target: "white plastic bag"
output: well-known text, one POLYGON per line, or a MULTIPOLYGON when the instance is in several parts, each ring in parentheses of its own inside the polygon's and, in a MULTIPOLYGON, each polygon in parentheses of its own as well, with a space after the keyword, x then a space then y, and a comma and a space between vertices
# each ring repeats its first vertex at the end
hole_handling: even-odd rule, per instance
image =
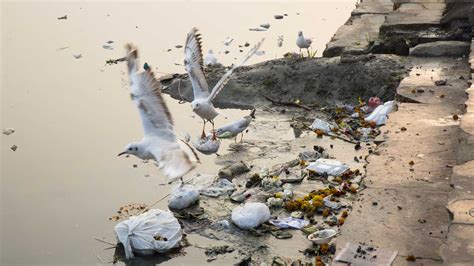
POLYGON ((378 125, 382 125, 385 124, 385 123, 388 118, 388 114, 393 111, 395 105, 395 101, 389 101, 381 105, 379 105, 369 116, 365 118, 365 121, 370 122, 375 122, 377 126, 378 125))
POLYGON ((124 245, 125 253, 127 259, 134 257, 134 252, 142 254, 151 254, 155 252, 162 253, 166 252, 171 249, 179 246, 179 242, 182 237, 182 233, 180 224, 170 211, 165 211, 157 209, 152 209, 137 216, 133 216, 126 220, 119 223, 114 228, 118 241, 124 245))
POLYGON ((179 210, 184 209, 190 206, 196 202, 199 198, 199 193, 197 189, 193 186, 188 184, 189 185, 177 185, 172 188, 171 195, 168 203, 168 207, 171 209, 175 209, 179 210))
POLYGON ((240 229, 252 229, 257 227, 263 223, 269 220, 271 215, 268 206, 263 203, 246 203, 243 207, 241 206, 236 207, 232 212, 231 218, 233 223, 237 225, 240 229))
POLYGON ((217 139, 215 140, 212 139, 212 135, 208 135, 205 139, 198 138, 196 141, 192 143, 195 148, 200 152, 206 155, 210 155, 215 153, 219 150, 220 144, 220 140, 217 139))
POLYGON ((324 132, 324 133, 328 133, 331 131, 332 127, 329 123, 323 120, 316 118, 310 127, 312 130, 316 130, 318 129, 324 132))
POLYGON ((310 170, 320 174, 326 173, 330 176, 338 176, 340 175, 349 169, 350 168, 346 165, 336 160, 328 159, 319 159, 314 162, 310 163, 305 169, 310 170))

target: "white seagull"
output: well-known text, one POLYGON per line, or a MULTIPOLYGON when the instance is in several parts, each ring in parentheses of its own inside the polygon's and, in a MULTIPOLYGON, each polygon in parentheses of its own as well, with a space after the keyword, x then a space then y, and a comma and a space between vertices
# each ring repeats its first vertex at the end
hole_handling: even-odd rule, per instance
POLYGON ((214 50, 209 50, 207 55, 205 56, 204 61, 204 65, 208 67, 211 66, 216 65, 217 63, 217 58, 214 56, 213 51, 214 50))
POLYGON ((308 49, 311 45, 312 44, 312 40, 303 36, 303 32, 302 31, 298 31, 298 36, 296 42, 297 45, 300 49, 300 54, 302 48, 308 49))
POLYGON ((216 134, 218 138, 235 138, 235 142, 236 141, 238 134, 241 133, 241 142, 243 138, 243 132, 250 124, 253 118, 254 120, 255 118, 255 108, 248 116, 232 122, 219 128, 216 130, 216 134))
POLYGON ((153 159, 158 163, 158 167, 162 170, 165 176, 172 180, 183 177, 187 173, 195 167, 195 163, 200 161, 193 149, 184 141, 178 140, 173 130, 173 123, 171 115, 161 94, 161 87, 147 63, 145 66, 145 71, 138 73, 138 53, 136 48, 130 44, 126 45, 127 53, 126 57, 131 91, 131 98, 138 108, 144 129, 144 136, 141 141, 128 144, 123 152, 119 153, 118 156, 126 154, 130 154, 144 160, 153 159))
POLYGON ((201 43, 201 36, 196 28, 194 28, 188 33, 185 46, 185 57, 184 64, 192 85, 194 94, 194 98, 191 104, 193 111, 202 118, 204 122, 202 134, 201 138, 205 138, 205 125, 208 120, 213 126, 214 131, 214 124, 213 120, 218 114, 212 103, 212 102, 229 80, 233 72, 257 52, 261 45, 264 39, 253 47, 242 60, 239 64, 235 65, 223 75, 213 88, 211 92, 209 92, 207 81, 203 73, 202 65, 203 61, 201 43))

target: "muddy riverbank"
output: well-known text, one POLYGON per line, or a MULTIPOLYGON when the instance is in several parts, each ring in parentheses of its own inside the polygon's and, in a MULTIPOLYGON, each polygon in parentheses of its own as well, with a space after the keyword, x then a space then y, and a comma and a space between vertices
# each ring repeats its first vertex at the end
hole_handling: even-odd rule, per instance
MULTIPOLYGON (((390 55, 370 55, 348 56, 329 58, 302 58, 296 55, 285 58, 268 61, 250 66, 246 66, 239 68, 221 93, 215 98, 215 105, 221 108, 243 108, 247 109, 270 105, 272 101, 276 103, 293 103, 297 101, 303 105, 309 105, 323 107, 328 105, 343 104, 354 104, 358 103, 358 97, 367 100, 375 95, 384 101, 394 99, 399 82, 407 74, 409 67, 409 62, 401 57, 390 55)), ((162 82, 165 87, 164 92, 169 94, 176 99, 189 101, 193 99, 191 85, 186 75, 175 74, 174 78, 168 78, 162 82)), ((226 68, 207 68, 206 74, 211 88, 225 72, 226 68)))

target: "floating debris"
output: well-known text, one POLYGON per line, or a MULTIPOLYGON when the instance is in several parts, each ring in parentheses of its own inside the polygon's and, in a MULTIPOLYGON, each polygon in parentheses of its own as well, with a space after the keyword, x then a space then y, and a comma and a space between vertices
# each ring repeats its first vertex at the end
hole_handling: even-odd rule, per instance
POLYGON ((267 31, 267 29, 265 28, 260 28, 256 27, 258 28, 249 28, 249 31, 267 31))
POLYGON ((113 59, 109 59, 106 61, 106 65, 118 64, 120 62, 126 61, 126 57, 121 57, 123 58, 113 59))
POLYGON ((234 39, 230 37, 227 37, 223 42, 224 45, 228 46, 232 43, 234 39))
POLYGON ((10 135, 14 133, 15 131, 15 129, 11 128, 5 128, 2 133, 5 135, 10 135))
POLYGON ((103 48, 109 50, 113 50, 114 49, 112 45, 106 44, 102 46, 103 48))

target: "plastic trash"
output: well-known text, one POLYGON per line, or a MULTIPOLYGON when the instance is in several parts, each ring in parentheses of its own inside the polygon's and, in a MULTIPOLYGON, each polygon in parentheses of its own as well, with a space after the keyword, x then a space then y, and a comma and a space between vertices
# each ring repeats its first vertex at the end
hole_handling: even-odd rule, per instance
POLYGON ((327 175, 332 176, 338 176, 345 172, 345 171, 350 170, 348 166, 336 160, 328 159, 319 159, 314 162, 310 163, 306 168, 308 170, 313 171, 320 174, 327 173, 327 175))
POLYGON ((217 197, 231 194, 235 189, 235 187, 233 183, 227 179, 223 178, 220 178, 216 183, 210 186, 200 189, 199 192, 202 196, 203 195, 210 197, 217 197))
POLYGON ((165 211, 157 209, 153 209, 137 216, 133 216, 126 220, 116 225, 114 229, 116 235, 119 242, 123 244, 125 250, 125 254, 127 259, 134 257, 134 252, 140 254, 151 254, 155 252, 162 253, 166 252, 171 249, 179 246, 179 242, 182 237, 181 227, 178 221, 170 211, 165 211))
POLYGON ((267 199, 267 205, 270 207, 274 208, 278 208, 283 207, 283 205, 284 203, 282 198, 279 198, 271 197, 267 199))
POLYGON ((235 208, 232 212, 231 216, 232 222, 242 229, 252 229, 257 227, 263 223, 269 220, 271 215, 268 206, 263 203, 247 203, 243 206, 239 206, 235 208))
POLYGON ((176 186, 172 188, 171 195, 168 203, 168 207, 171 209, 175 209, 179 210, 184 209, 190 206, 196 202, 199 198, 199 193, 197 189, 193 186, 188 184, 189 185, 176 185, 176 186))
POLYGON ((293 196, 293 186, 291 184, 287 183, 285 184, 284 184, 282 188, 283 188, 282 198, 285 200, 288 200, 292 198, 293 196))
POLYGON ((316 130, 318 129, 324 132, 324 133, 328 133, 331 131, 332 127, 329 123, 323 120, 316 118, 313 122, 310 127, 312 130, 316 130))
POLYGON ((270 223, 280 228, 287 228, 300 229, 308 225, 309 223, 309 221, 302 219, 291 217, 288 217, 284 218, 269 220, 270 223))
POLYGON ((377 126, 378 125, 382 125, 385 124, 387 119, 388 119, 388 114, 393 111, 395 105, 395 101, 389 101, 381 105, 379 105, 369 116, 365 118, 365 121, 370 122, 375 122, 377 126))
POLYGON ((216 139, 212 139, 212 135, 208 135, 207 137, 203 139, 199 138, 194 142, 192 143, 195 148, 200 152, 206 155, 210 155, 215 153, 219 150, 220 144, 220 140, 216 139))
POLYGON ((323 201, 325 206, 330 208, 333 209, 338 209, 342 207, 342 204, 341 204, 337 202, 331 201, 332 195, 330 195, 323 198, 323 201))
POLYGON ((265 177, 267 178, 262 179, 261 185, 264 190, 268 191, 280 188, 282 184, 281 180, 278 180, 280 179, 269 177, 265 177))
POLYGON ((329 229, 324 229, 326 230, 321 230, 311 234, 308 237, 309 240, 318 245, 325 244, 329 243, 331 240, 337 233, 335 230, 329 229))

